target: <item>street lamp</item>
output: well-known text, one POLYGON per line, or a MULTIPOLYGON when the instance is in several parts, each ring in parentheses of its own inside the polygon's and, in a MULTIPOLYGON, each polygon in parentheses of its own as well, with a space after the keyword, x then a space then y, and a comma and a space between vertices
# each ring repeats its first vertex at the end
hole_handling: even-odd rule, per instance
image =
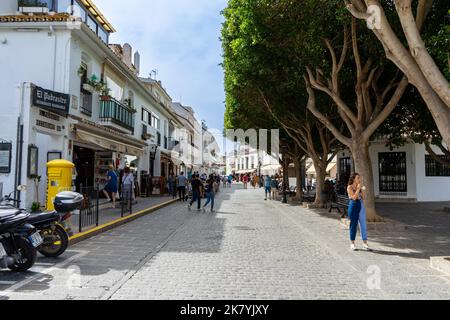
POLYGON ((281 143, 281 148, 283 159, 283 198, 282 203, 286 204, 287 202, 287 185, 286 181, 288 177, 288 167, 287 158, 288 148, 286 139, 280 139, 281 143))

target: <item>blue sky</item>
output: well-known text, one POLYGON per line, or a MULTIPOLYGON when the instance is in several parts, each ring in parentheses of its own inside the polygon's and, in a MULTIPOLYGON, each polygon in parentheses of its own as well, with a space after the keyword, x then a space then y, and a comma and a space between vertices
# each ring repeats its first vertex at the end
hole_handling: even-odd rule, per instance
POLYGON ((220 30, 223 19, 220 13, 226 6, 227 0, 95 0, 95 3, 117 31, 110 39, 111 43, 130 43, 134 50, 140 51, 141 57, 141 76, 147 77, 153 69, 158 69, 157 79, 162 81, 163 85, 174 100, 193 107, 199 120, 206 120, 209 127, 222 130, 223 126, 224 103, 223 72, 219 65, 222 60, 221 55, 220 30))

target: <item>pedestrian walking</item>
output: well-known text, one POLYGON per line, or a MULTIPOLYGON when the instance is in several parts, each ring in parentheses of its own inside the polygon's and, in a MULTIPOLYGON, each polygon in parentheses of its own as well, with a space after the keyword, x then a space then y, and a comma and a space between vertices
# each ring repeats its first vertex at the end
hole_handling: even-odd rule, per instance
POLYGON ((187 179, 183 172, 181 172, 181 174, 177 177, 176 182, 176 184, 178 187, 179 201, 181 202, 185 202, 186 200, 186 185, 187 179))
POLYGON ((350 230, 351 250, 356 251, 356 244, 355 244, 357 233, 358 225, 359 223, 361 235, 363 242, 363 250, 371 251, 368 244, 366 211, 365 212, 364 202, 366 194, 365 193, 365 187, 362 186, 362 180, 360 174, 355 173, 351 175, 348 185, 347 191, 349 198, 349 206, 348 213, 350 220, 350 230))
POLYGON ((107 173, 107 181, 108 181, 104 189, 103 188, 103 192, 108 200, 113 202, 112 208, 116 208, 116 198, 118 191, 118 178, 117 174, 114 170, 114 166, 113 165, 109 165, 109 169, 107 173), (111 197, 110 199, 109 193, 111 193, 111 197))
POLYGON ((271 180, 271 192, 272 196, 271 200, 273 200, 277 199, 278 195, 278 182, 277 178, 273 176, 271 180))
POLYGON ((168 188, 169 196, 172 196, 174 200, 176 197, 176 178, 173 172, 172 171, 169 175, 168 180, 168 188))
POLYGON ((228 187, 231 188, 233 180, 233 175, 230 174, 228 177, 228 187))
POLYGON ((129 167, 125 167, 124 172, 124 174, 122 178, 122 202, 128 205, 128 201, 132 201, 133 199, 134 178, 134 176, 131 172, 130 168, 129 167))
POLYGON ((201 200, 202 190, 203 186, 198 174, 194 175, 193 174, 193 178, 191 182, 192 192, 192 199, 189 204, 188 209, 190 211, 192 207, 192 204, 197 201, 197 210, 200 211, 201 209, 201 200))
POLYGON ((203 207, 203 212, 206 212, 206 208, 211 202, 211 211, 209 212, 214 212, 215 192, 215 185, 216 183, 214 179, 213 175, 210 175, 206 182, 205 186, 206 198, 207 200, 203 207))
POLYGON ((268 175, 264 177, 264 181, 265 195, 265 201, 267 201, 269 195, 271 201, 272 199, 271 188, 272 180, 270 176, 268 175))
POLYGON ((248 183, 249 179, 248 175, 244 175, 242 179, 242 181, 244 185, 244 189, 248 189, 248 183))

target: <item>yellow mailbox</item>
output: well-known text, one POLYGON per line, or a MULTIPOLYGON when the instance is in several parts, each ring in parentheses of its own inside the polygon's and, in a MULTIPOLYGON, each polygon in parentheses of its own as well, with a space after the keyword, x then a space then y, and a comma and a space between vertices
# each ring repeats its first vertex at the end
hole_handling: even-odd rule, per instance
POLYGON ((54 206, 53 202, 57 194, 64 191, 72 191, 72 172, 75 165, 71 162, 64 160, 54 160, 47 163, 47 175, 48 179, 47 192, 47 204, 46 206, 47 210, 54 210, 54 206))

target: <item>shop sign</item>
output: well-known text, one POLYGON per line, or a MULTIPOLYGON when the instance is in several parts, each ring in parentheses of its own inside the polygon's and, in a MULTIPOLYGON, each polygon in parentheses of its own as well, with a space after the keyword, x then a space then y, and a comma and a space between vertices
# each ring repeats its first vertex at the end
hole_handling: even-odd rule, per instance
POLYGON ((40 87, 34 86, 32 92, 32 102, 33 106, 48 110, 52 112, 60 115, 64 117, 68 116, 70 105, 70 95, 62 93, 51 91, 40 87))
POLYGON ((7 174, 11 172, 11 161, 12 143, 10 142, 0 142, 0 173, 2 173, 7 174))

